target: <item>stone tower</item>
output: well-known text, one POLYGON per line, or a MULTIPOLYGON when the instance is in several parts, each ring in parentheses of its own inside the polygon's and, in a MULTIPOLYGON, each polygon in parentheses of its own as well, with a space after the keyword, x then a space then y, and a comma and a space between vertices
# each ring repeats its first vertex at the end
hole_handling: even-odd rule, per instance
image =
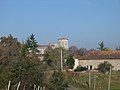
POLYGON ((68 45, 68 39, 66 38, 61 38, 59 39, 58 40, 58 46, 60 47, 64 47, 62 48, 68 49, 69 48, 68 45))

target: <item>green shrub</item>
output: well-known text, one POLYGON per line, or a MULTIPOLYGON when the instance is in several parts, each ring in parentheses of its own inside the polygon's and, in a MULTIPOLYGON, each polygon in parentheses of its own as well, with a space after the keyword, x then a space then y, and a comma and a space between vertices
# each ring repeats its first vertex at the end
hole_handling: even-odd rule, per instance
POLYGON ((78 65, 77 69, 73 70, 76 71, 84 71, 88 70, 88 68, 79 66, 78 65))
POLYGON ((104 73, 104 74, 110 70, 110 67, 114 67, 107 61, 103 61, 105 62, 99 64, 98 66, 98 70, 103 73, 104 73))

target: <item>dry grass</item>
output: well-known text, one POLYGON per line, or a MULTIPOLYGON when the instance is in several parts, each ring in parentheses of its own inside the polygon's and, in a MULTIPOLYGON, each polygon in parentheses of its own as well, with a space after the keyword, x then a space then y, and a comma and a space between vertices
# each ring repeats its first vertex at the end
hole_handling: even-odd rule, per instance
MULTIPOLYGON (((81 73, 67 72, 68 73, 64 73, 66 74, 68 83, 76 87, 81 89, 82 90, 88 90, 89 89, 88 86, 88 81, 89 79, 88 72, 81 73)), ((97 72, 91 72, 91 90, 93 90, 94 84, 93 86, 94 80, 94 73, 96 76, 96 90, 107 90, 108 84, 108 74, 104 74, 97 72)), ((111 83, 111 90, 120 90, 120 72, 112 72, 111 83)))

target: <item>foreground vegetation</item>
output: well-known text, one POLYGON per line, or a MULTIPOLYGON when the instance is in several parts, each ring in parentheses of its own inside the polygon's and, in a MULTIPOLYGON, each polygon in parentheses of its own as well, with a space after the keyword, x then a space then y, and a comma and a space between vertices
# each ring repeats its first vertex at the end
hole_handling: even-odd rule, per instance
MULTIPOLYGON (((46 52, 45 60, 41 61, 40 62, 39 56, 37 48, 38 47, 37 42, 35 39, 34 35, 33 34, 24 42, 19 42, 17 38, 15 38, 11 35, 7 36, 4 36, 0 38, 0 90, 6 90, 7 86, 9 81, 11 81, 10 88, 10 90, 16 90, 18 84, 20 81, 20 85, 19 90, 33 90, 35 85, 37 86, 44 87, 45 87, 46 90, 64 90, 65 87, 64 86, 65 82, 63 74, 60 70, 60 59, 58 58, 59 52, 57 51, 61 50, 58 48, 53 50, 52 48, 48 48, 46 52), (56 56, 57 57, 52 57, 52 56, 56 56)), ((65 56, 67 56, 66 54, 65 56)))

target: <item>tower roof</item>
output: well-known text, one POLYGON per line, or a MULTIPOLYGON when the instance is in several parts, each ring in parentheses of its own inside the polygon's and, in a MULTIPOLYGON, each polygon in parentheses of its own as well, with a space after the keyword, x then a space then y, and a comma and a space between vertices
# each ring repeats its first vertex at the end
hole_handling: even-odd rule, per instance
POLYGON ((60 38, 57 40, 69 40, 66 38, 60 38))

